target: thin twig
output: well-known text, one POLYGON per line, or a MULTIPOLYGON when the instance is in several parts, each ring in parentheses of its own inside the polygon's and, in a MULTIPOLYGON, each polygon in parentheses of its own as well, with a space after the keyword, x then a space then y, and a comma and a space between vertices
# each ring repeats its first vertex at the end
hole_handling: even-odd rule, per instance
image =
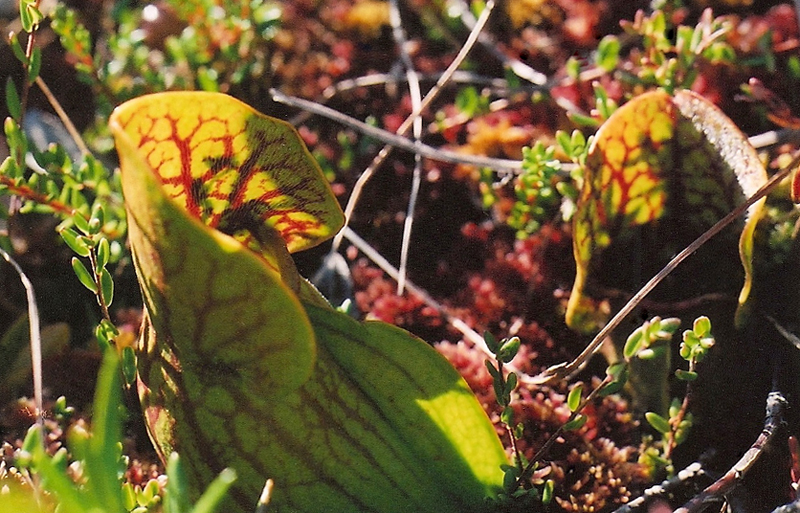
POLYGON ((522 167, 522 161, 468 155, 435 148, 429 145, 414 142, 382 129, 374 127, 330 108, 315 102, 289 96, 275 89, 270 89, 270 93, 276 102, 306 110, 343 124, 361 132, 365 135, 391 145, 436 161, 469 165, 491 168, 500 173, 511 173, 518 172, 522 167))
MULTIPOLYGON (((471 71, 457 70, 451 73, 447 83, 464 83, 487 87, 493 89, 496 94, 504 95, 514 91, 532 93, 544 90, 541 86, 523 84, 513 87, 503 78, 484 76, 471 71)), ((375 73, 364 76, 343 80, 326 88, 321 95, 326 101, 339 94, 364 87, 370 87, 404 82, 407 78, 393 73, 375 73)), ((445 72, 439 73, 418 73, 421 82, 436 81, 441 82, 445 72)))
MULTIPOLYGON (((421 102, 422 98, 419 77, 414 67, 412 59, 408 51, 408 42, 402 24, 399 7, 396 0, 390 0, 390 19, 396 44, 399 50, 401 61, 405 67, 413 113, 417 114, 413 119, 413 140, 417 143, 421 141, 422 133, 422 118, 420 114, 422 110, 421 102)), ((399 274, 397 282, 397 295, 402 295, 405 285, 407 270, 407 262, 415 209, 421 181, 422 161, 420 154, 414 154, 415 163, 412 180, 412 185, 404 226, 401 247, 399 274)))
MULTIPOLYGON (((518 59, 512 58, 503 53, 499 48, 499 43, 492 37, 485 33, 481 33, 479 41, 487 50, 505 66, 512 70, 517 76, 533 84, 543 86, 548 83, 548 77, 544 74, 535 70, 518 59)), ((468 4, 462 0, 450 3, 450 9, 456 9, 463 23, 469 28, 473 28, 477 21, 473 15, 468 4)))
POLYGON ((686 485, 690 480, 694 480, 707 476, 700 462, 694 462, 681 471, 675 476, 645 490, 642 495, 615 510, 613 513, 634 513, 639 509, 656 499, 663 497, 667 497, 675 494, 675 490, 686 485))
POLYGON ((45 82, 41 77, 37 77, 35 81, 37 85, 46 97, 75 143, 83 155, 86 156, 91 154, 87 146, 66 112, 45 82))
MULTIPOLYGON (((663 454, 664 458, 671 461, 672 453, 677 445, 676 436, 680 427, 686 416, 693 394, 692 382, 686 382, 686 391, 677 415, 669 420, 670 430, 667 435, 667 438, 663 454)), ((690 372, 694 372, 694 359, 690 363, 690 372)))
POLYGON ((754 148, 759 149, 770 146, 774 146, 787 143, 796 143, 800 138, 800 130, 788 128, 782 128, 784 129, 773 130, 752 136, 747 139, 754 148))
MULTIPOLYGON (((38 23, 29 34, 27 32, 27 40, 25 53, 26 61, 24 64, 25 74, 25 78, 23 82, 23 86, 21 102, 20 125, 24 119, 24 118, 31 86, 31 83, 29 79, 31 56, 32 56, 35 43, 35 35, 38 28, 38 23)), ((39 2, 37 1, 34 5, 37 10, 39 2)))
POLYGON ((780 335, 794 346, 795 348, 800 349, 800 337, 792 333, 787 329, 782 326, 776 319, 769 315, 765 314, 765 318, 769 321, 780 335))
POLYGON ((595 354, 605 339, 645 297, 679 265, 694 252, 728 225, 745 212, 754 204, 770 192, 800 164, 800 153, 791 161, 791 163, 779 171, 768 180, 748 199, 729 213, 696 239, 673 258, 630 299, 599 332, 592 341, 573 361, 550 367, 532 379, 531 383, 536 384, 553 383, 570 375, 581 368, 588 359, 595 354))
POLYGON ((776 435, 781 430, 778 429, 784 421, 783 416, 788 403, 781 393, 776 391, 769 394, 766 403, 766 418, 763 430, 755 442, 731 469, 724 475, 684 505, 676 510, 675 513, 696 513, 700 511, 710 502, 716 502, 738 485, 762 454, 765 447, 772 442, 776 435))
POLYGON ((0 255, 14 268, 20 279, 24 287, 26 292, 31 351, 31 355, 34 387, 34 395, 35 413, 38 425, 44 430, 43 417, 42 367, 42 347, 41 338, 40 321, 34 288, 30 280, 15 260, 4 250, 0 247, 0 255))
MULTIPOLYGON (((494 0, 489 0, 467 39, 455 58, 439 78, 436 83, 428 92, 419 104, 397 129, 396 134, 404 137, 415 121, 437 96, 453 75, 469 53, 486 23, 495 5, 494 0)), ((355 184, 344 211, 346 225, 350 222, 352 214, 364 187, 374 174, 377 169, 390 154, 393 148, 385 141, 388 144, 383 147, 370 164, 359 177, 355 184)), ((341 243, 341 231, 333 240, 332 251, 336 251, 341 243)))
POLYGON ((55 212, 60 215, 67 216, 73 215, 76 211, 73 207, 56 199, 51 199, 45 194, 40 193, 27 185, 18 185, 14 179, 6 175, 0 175, 0 185, 5 186, 7 192, 22 199, 49 206, 55 212))

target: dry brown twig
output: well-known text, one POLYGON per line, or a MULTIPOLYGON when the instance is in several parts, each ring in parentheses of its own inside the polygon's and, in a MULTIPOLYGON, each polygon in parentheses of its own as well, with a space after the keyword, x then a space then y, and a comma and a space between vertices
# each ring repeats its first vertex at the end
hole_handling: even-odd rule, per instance
POLYGON ((676 509, 674 513, 700 513, 709 503, 718 502, 724 499, 724 495, 728 493, 741 483, 746 474, 761 456, 766 446, 774 441, 780 431, 780 427, 784 422, 783 416, 787 405, 787 401, 780 392, 771 392, 768 396, 766 403, 766 418, 764 427, 758 438, 733 467, 726 472, 723 476, 681 507, 676 509))

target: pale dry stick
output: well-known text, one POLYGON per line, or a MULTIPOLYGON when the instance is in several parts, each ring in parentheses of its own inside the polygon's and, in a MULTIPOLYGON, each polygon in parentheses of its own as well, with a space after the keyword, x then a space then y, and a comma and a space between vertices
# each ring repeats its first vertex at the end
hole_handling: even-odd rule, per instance
POLYGON ((800 337, 792 333, 782 326, 776 319, 769 315, 764 314, 765 318, 769 321, 780 335, 798 349, 800 349, 800 337))
MULTIPOLYGON (((533 84, 543 86, 548 83, 548 77, 544 74, 532 68, 518 59, 511 58, 505 54, 499 49, 497 41, 490 36, 481 32, 480 36, 478 40, 492 55, 519 77, 533 84)), ((458 9, 457 13, 460 17, 465 26, 471 29, 477 24, 477 21, 472 13, 468 4, 462 0, 451 3, 450 9, 458 9)))
MULTIPOLYGON (((421 103, 422 97, 419 78, 408 50, 408 42, 403 28, 398 4, 398 0, 390 0, 390 22, 392 26, 394 37, 400 53, 400 58, 405 68, 410 97, 412 102, 412 112, 417 113, 422 113, 421 103)), ((415 163, 412 180, 412 186, 405 220, 401 246, 399 273, 397 281, 397 296, 402 295, 405 287, 409 246, 416 203, 420 188, 422 159, 419 154, 414 154, 415 163)), ((413 139, 416 143, 421 141, 422 133, 422 117, 418 114, 413 118, 413 139)))
POLYGON ((746 474, 760 457, 766 447, 775 437, 779 430, 780 425, 784 422, 783 417, 787 405, 787 401, 780 392, 771 392, 768 396, 766 403, 766 418, 764 427, 758 438, 733 467, 724 475, 680 508, 676 509, 674 513, 697 513, 706 507, 711 502, 717 502, 726 494, 741 483, 746 474))
POLYGON ((646 506, 650 502, 657 499, 669 497, 677 489, 685 486, 688 482, 708 477, 700 462, 694 462, 679 472, 676 476, 664 481, 660 484, 652 486, 644 491, 642 495, 615 510, 613 513, 633 513, 646 506))
MULTIPOLYGON (((488 0, 478 21, 472 29, 467 39, 453 61, 421 101, 419 109, 415 109, 404 121, 397 130, 396 134, 402 137, 407 133, 413 123, 436 97, 452 76, 471 50, 494 8, 495 0, 488 0)), ((355 207, 365 185, 371 178, 376 170, 392 151, 392 146, 387 143, 374 158, 372 162, 358 178, 345 208, 345 224, 349 223, 355 207)), ((340 232, 334 239, 331 251, 337 251, 341 243, 342 237, 340 232)))
POLYGON ((0 255, 14 268, 20 279, 26 292, 31 350, 31 360, 33 374, 35 415, 40 429, 44 430, 43 417, 42 364, 42 350, 40 321, 34 288, 30 280, 15 260, 4 250, 0 247, 0 255))
POLYGON ((79 132, 59 102, 45 82, 41 77, 37 77, 35 82, 48 100, 48 101, 55 111, 67 131, 83 155, 86 156, 90 155, 90 151, 83 140, 79 132))
POLYGON ((418 152, 424 157, 436 161, 469 165, 492 168, 500 173, 512 173, 519 172, 523 166, 521 161, 461 154, 451 151, 438 149, 423 143, 416 143, 396 134, 374 127, 321 104, 311 101, 289 96, 273 88, 270 92, 274 101, 294 107, 306 110, 340 123, 359 131, 368 136, 390 145, 400 148, 413 153, 418 152))
MULTIPOLYGON (((370 87, 389 84, 396 84, 406 80, 394 73, 375 73, 367 75, 343 80, 327 87, 321 94, 322 101, 329 100, 338 94, 365 87, 370 87)), ((523 85, 511 87, 506 79, 502 78, 484 76, 470 71, 456 70, 450 75, 448 82, 473 84, 488 87, 496 90, 497 94, 507 94, 512 91, 521 91, 532 93, 543 91, 542 87, 533 85, 529 86, 523 85)), ((418 73, 421 81, 439 81, 445 73, 418 73)), ((291 123, 296 125, 301 121, 296 118, 292 118, 291 123)), ((310 114, 303 113, 304 118, 310 114)))
POLYGON ((553 383, 566 378, 582 368, 586 361, 595 354, 605 339, 662 280, 695 251, 737 218, 748 210, 752 205, 770 192, 800 164, 800 153, 792 159, 791 163, 779 171, 768 180, 748 199, 729 213, 701 235, 674 257, 629 300, 600 331, 591 342, 573 361, 552 366, 531 379, 530 383, 537 385, 553 383))
POLYGON ((789 128, 776 129, 749 137, 748 140, 753 147, 757 149, 788 143, 794 143, 800 141, 800 130, 789 128))

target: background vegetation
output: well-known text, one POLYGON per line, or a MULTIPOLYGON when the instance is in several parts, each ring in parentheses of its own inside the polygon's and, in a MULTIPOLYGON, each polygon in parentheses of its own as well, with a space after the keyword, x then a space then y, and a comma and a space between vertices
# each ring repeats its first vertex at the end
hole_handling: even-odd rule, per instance
MULTIPOLYGON (((151 4, 86 0, 48 4, 24 0, 3 12, 2 34, 12 34, 0 49, 0 74, 6 93, 0 115, 5 121, 0 188, 3 195, 0 244, 28 275, 38 298, 44 347, 45 430, 26 434, 36 419, 30 373, 26 293, 10 265, 0 271, 2 485, 32 492, 43 511, 50 507, 45 490, 71 489, 54 475, 68 475, 83 486, 111 468, 124 510, 188 512, 189 504, 164 500, 165 470, 150 447, 133 390, 127 387, 121 449, 117 447, 113 420, 103 420, 91 406, 104 349, 113 338, 117 347, 131 347, 138 331, 142 306, 126 243, 126 222, 107 119, 115 105, 153 91, 194 89, 226 92, 263 112, 294 122, 344 205, 360 190, 349 223, 352 235, 333 243, 341 258, 329 257, 330 245, 295 256, 302 274, 315 280, 337 305, 349 298, 352 315, 376 318, 404 327, 437 347, 465 377, 519 461, 541 460, 529 481, 538 489, 552 480, 550 510, 611 511, 698 460, 703 468, 682 481, 670 500, 675 508, 717 479, 736 486, 714 496, 735 511, 768 511, 796 500, 798 466, 796 407, 784 416, 774 395, 765 429, 764 405, 770 391, 797 400, 799 329, 797 216, 785 184, 772 193, 755 237, 755 279, 748 321, 737 327, 734 317, 743 274, 735 245, 716 241, 639 307, 612 336, 627 365, 613 367, 615 357, 593 359, 572 381, 537 385, 527 378, 579 354, 591 338, 566 327, 564 313, 575 273, 571 231, 590 137, 618 106, 649 89, 692 89, 721 108, 751 140, 771 174, 788 163, 797 147, 800 105, 800 42, 795 5, 778 2, 717 1, 518 0, 502 2, 337 0, 268 2, 162 1, 151 4), (407 133, 436 149, 495 159, 480 166, 394 152, 362 188, 358 180, 383 144, 353 124, 310 113, 290 97, 310 100, 378 128, 395 133, 462 48, 483 9, 491 9, 487 24, 464 62, 407 133), (497 340, 519 340, 513 360, 486 365, 487 354, 473 345, 486 330, 497 340), (764 461, 726 480, 727 473, 767 427, 771 448, 764 461), (674 358, 668 369, 636 371, 640 351, 671 345, 674 358), (111 433, 92 450, 81 441, 89 430, 111 433), (520 376, 516 388, 497 376, 505 364, 520 376), (622 390, 622 369, 648 381, 622 390), (692 335, 677 336, 676 316, 692 335), (43 437, 46 453, 34 450, 43 437), (59 115, 75 127, 71 135, 59 115)), ((637 245, 622 246, 598 268, 591 308, 601 320, 618 309, 664 262, 640 262, 635 255, 659 253, 675 240, 644 236, 637 245)), ((130 352, 121 351, 123 369, 131 379, 130 352)), ((675 233, 677 241, 700 234, 675 233)))

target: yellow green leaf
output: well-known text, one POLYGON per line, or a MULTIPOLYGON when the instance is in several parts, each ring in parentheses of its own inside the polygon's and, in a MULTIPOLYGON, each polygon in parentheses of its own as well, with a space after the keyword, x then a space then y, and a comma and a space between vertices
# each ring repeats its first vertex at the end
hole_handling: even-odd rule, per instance
POLYGON ((500 490, 505 453, 491 423, 464 381, 441 355, 403 330, 380 323, 360 323, 329 307, 297 274, 287 250, 321 241, 339 228, 342 213, 317 167, 286 166, 308 154, 293 131, 286 131, 279 142, 272 129, 285 124, 258 114, 227 96, 217 94, 173 93, 141 98, 117 108, 111 122, 121 160, 123 190, 129 219, 130 242, 147 312, 137 352, 138 386, 148 430, 162 459, 178 451, 184 464, 190 489, 196 498, 223 468, 232 467, 238 475, 224 512, 251 512, 268 478, 275 482, 269 505, 280 511, 465 512, 483 510, 484 500, 500 490), (273 203, 263 200, 257 221, 249 217, 244 231, 230 230, 232 220, 240 219, 237 193, 217 194, 230 184, 248 184, 256 179, 289 198, 273 203), (234 140, 237 149, 222 161, 199 136, 186 136, 191 131, 211 141, 234 140), (204 168, 190 182, 170 179, 181 167, 174 162, 192 163, 188 169, 204 168), (234 126, 244 126, 242 133, 228 139, 225 131, 234 126), (241 165, 233 162, 257 162, 257 172, 241 165), (174 144, 175 134, 190 145, 174 144), (248 120, 233 122, 244 111, 248 120), (202 127, 213 119, 213 130, 202 127), (249 172, 250 181, 238 177, 249 172))
POLYGON ((132 100, 115 111, 112 122, 126 133, 131 143, 145 161, 158 175, 167 195, 189 213, 211 227, 233 236, 258 252, 260 244, 257 226, 265 224, 271 226, 282 235, 290 252, 309 248, 332 236, 343 225, 343 215, 321 171, 292 126, 283 121, 262 115, 246 105, 228 96, 204 92, 157 93, 132 100))
MULTIPOLYGON (((673 97, 663 91, 653 91, 636 97, 621 107, 601 126, 589 150, 574 222, 573 248, 578 270, 567 310, 567 322, 576 329, 591 331, 604 321, 604 315, 595 308, 586 293, 603 261, 616 263, 616 283, 600 283, 601 288, 623 290, 632 294, 677 252, 752 194, 767 180, 766 173, 751 145, 729 118, 710 102, 690 91, 679 91, 673 97)), ((745 271, 745 279, 739 295, 740 304, 744 304, 751 289, 753 234, 764 200, 751 207, 746 224, 737 226, 739 258, 745 271)), ((718 270, 724 268, 726 255, 704 249, 718 270)), ((693 287, 717 281, 711 278, 688 284, 693 287)), ((697 295, 706 291, 694 288, 697 295)))

